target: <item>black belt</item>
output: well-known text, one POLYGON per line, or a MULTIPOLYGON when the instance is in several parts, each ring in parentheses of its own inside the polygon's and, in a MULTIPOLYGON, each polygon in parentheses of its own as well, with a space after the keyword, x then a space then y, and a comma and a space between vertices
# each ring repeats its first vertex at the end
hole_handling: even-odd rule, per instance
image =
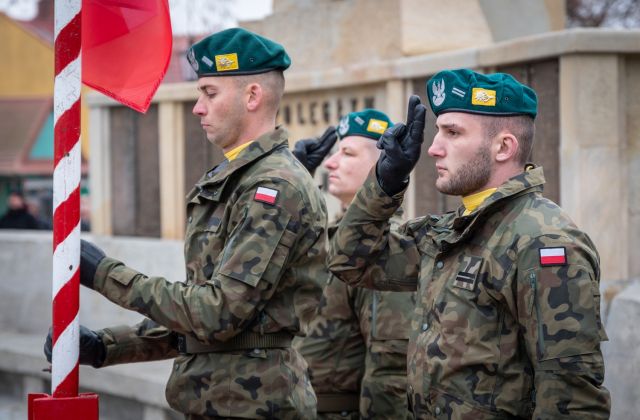
POLYGON ((268 334, 262 334, 250 331, 244 331, 226 341, 217 342, 210 344, 203 343, 191 337, 180 334, 177 335, 177 349, 180 354, 193 354, 215 352, 225 352, 239 350, 271 348, 286 348, 290 347, 293 336, 291 333, 282 331, 268 334))
POLYGON ((354 393, 324 393, 320 394, 317 394, 317 412, 320 413, 346 412, 359 411, 359 395, 354 393))

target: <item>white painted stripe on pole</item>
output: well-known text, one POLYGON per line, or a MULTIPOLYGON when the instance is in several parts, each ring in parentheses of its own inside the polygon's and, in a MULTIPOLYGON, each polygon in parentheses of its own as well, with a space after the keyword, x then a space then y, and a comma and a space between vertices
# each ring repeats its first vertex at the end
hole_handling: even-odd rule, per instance
POLYGON ((74 273, 79 270, 80 258, 80 234, 81 230, 79 221, 77 225, 69 234, 56 248, 53 255, 53 271, 52 296, 55 298, 63 286, 70 281, 74 273))
POLYGON ((62 114, 73 106, 75 102, 79 100, 81 87, 81 59, 80 56, 65 67, 54 79, 54 126, 62 114))
POLYGON ((78 140, 69 152, 68 156, 62 157, 54 169, 53 180, 53 210, 57 209, 60 204, 67 200, 73 191, 79 186, 81 178, 81 144, 78 138, 78 140))
POLYGON ((52 350, 52 390, 56 390, 60 384, 72 371, 78 363, 79 353, 79 319, 77 313, 76 316, 58 338, 52 350))
POLYGON ((54 39, 57 38, 61 30, 79 13, 80 13, 81 9, 82 0, 56 0, 54 11, 54 39))

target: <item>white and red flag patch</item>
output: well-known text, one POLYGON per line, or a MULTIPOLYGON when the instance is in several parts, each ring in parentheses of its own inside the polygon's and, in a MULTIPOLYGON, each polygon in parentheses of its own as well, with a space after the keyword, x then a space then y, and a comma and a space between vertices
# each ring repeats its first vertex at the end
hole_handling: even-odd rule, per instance
POLYGON ((539 251, 540 259, 540 263, 542 266, 561 265, 567 265, 566 251, 564 247, 551 247, 549 248, 540 248, 539 251))
POLYGON ((258 187, 258 188, 254 196, 254 200, 262 202, 273 205, 276 201, 278 195, 278 191, 274 189, 263 187, 258 187))

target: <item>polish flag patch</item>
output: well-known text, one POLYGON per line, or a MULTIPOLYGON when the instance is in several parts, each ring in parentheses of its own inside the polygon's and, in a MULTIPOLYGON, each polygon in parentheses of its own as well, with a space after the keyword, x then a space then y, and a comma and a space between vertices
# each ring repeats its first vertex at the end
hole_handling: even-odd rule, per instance
POLYGON ((548 248, 539 248, 540 262, 541 266, 566 265, 567 263, 566 255, 566 251, 564 247, 552 247, 548 248))
POLYGON ((258 187, 258 188, 254 196, 254 200, 262 202, 273 205, 276 201, 278 195, 278 191, 276 190, 264 187, 258 187))

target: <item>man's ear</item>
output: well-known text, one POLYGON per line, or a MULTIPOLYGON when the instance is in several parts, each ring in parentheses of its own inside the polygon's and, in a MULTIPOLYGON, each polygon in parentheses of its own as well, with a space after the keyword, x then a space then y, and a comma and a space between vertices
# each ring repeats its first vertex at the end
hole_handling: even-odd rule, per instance
POLYGON ((495 159, 499 162, 506 162, 515 158, 517 154, 519 148, 519 144, 518 140, 511 132, 503 131, 498 135, 494 141, 494 146, 496 150, 496 154, 495 159))
POLYGON ((249 83, 246 87, 246 95, 247 101, 246 106, 249 111, 254 111, 258 109, 261 105, 264 99, 264 93, 263 89, 261 85, 257 83, 249 83))

